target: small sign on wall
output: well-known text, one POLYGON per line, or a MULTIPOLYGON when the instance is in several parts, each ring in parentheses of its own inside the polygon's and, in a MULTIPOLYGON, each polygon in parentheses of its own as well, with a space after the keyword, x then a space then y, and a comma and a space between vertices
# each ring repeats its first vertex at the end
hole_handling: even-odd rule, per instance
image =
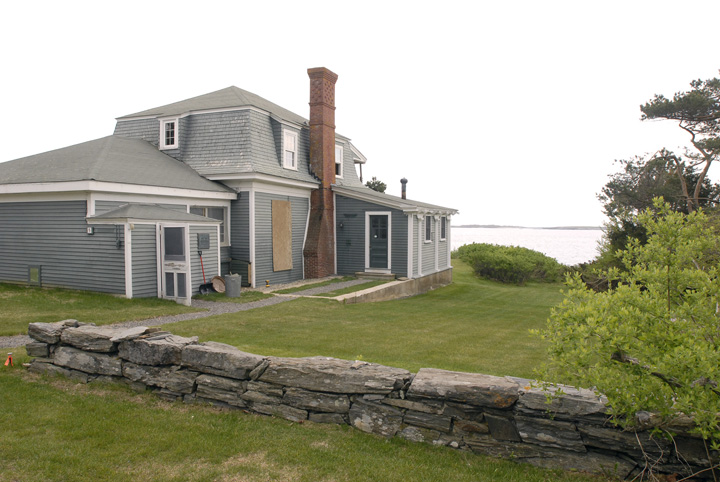
POLYGON ((210 248, 210 235, 207 233, 197 233, 197 249, 200 250, 209 250, 210 248))

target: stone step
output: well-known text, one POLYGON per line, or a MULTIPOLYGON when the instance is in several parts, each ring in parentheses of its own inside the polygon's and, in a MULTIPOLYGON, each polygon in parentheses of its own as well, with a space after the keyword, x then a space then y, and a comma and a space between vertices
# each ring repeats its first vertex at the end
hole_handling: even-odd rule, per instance
POLYGON ((396 275, 392 273, 368 272, 355 272, 355 276, 359 279, 382 280, 391 281, 396 279, 396 275))

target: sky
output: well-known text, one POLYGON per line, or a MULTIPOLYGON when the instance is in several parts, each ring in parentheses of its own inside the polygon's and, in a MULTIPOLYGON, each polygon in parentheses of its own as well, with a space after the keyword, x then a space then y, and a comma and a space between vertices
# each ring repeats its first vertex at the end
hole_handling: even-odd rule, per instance
MULTIPOLYGON (((4 3, 0 10, 0 133, 0 162, 60 148, 112 134, 116 118, 235 85, 308 118, 309 67, 327 67, 339 76, 336 86, 336 126, 368 159, 362 170, 365 181, 374 176, 387 184, 388 194, 400 195, 400 178, 408 178, 408 198, 458 209, 451 224, 489 224, 540 227, 601 225, 605 220, 597 194, 619 166, 613 161, 668 148, 680 151, 689 144, 687 135, 670 121, 641 121, 639 106, 658 94, 668 95, 689 89, 689 81, 719 76, 720 52, 716 22, 720 15, 718 0, 682 2, 661 0, 544 1, 374 1, 154 1, 33 1, 4 3)), ((709 174, 712 181, 720 181, 720 168, 714 165, 709 174)))

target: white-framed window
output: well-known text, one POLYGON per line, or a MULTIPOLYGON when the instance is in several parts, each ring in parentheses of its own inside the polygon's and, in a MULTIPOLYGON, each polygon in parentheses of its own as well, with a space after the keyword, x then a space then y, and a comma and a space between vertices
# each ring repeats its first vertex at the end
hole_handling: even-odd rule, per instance
POLYGON ((446 234, 447 226, 447 217, 443 215, 440 219, 440 240, 445 242, 447 233, 446 234))
POLYGON ((425 235, 424 242, 427 243, 431 243, 432 241, 432 223, 433 217, 429 215, 425 215, 425 235))
POLYGON ((297 170, 298 134, 285 129, 283 137, 283 167, 287 169, 297 170))
POLYGON ((220 225, 220 244, 224 246, 229 245, 229 237, 227 231, 228 227, 227 218, 228 210, 226 207, 218 206, 191 206, 189 210, 190 213, 207 217, 212 219, 216 219, 222 221, 220 225))
POLYGON ((160 130, 159 149, 173 149, 178 148, 179 126, 178 118, 174 118, 170 119, 165 119, 160 121, 160 130))
POLYGON ((336 178, 343 178, 343 146, 335 144, 335 172, 336 178))

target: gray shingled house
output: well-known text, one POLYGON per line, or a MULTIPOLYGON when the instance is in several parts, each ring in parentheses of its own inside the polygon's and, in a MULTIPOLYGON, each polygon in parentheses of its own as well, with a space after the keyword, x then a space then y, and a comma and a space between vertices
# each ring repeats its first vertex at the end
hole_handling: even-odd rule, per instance
POLYGON ((164 297, 188 304, 203 280, 233 272, 241 274, 246 285, 276 284, 334 274, 381 273, 410 278, 437 276, 450 279, 450 217, 456 210, 375 192, 364 186, 355 169, 367 160, 348 138, 334 132, 334 86, 338 76, 324 68, 310 69, 310 120, 304 118, 236 86, 118 118, 114 135, 0 164, 0 281, 36 284, 107 292, 132 297, 164 297))

